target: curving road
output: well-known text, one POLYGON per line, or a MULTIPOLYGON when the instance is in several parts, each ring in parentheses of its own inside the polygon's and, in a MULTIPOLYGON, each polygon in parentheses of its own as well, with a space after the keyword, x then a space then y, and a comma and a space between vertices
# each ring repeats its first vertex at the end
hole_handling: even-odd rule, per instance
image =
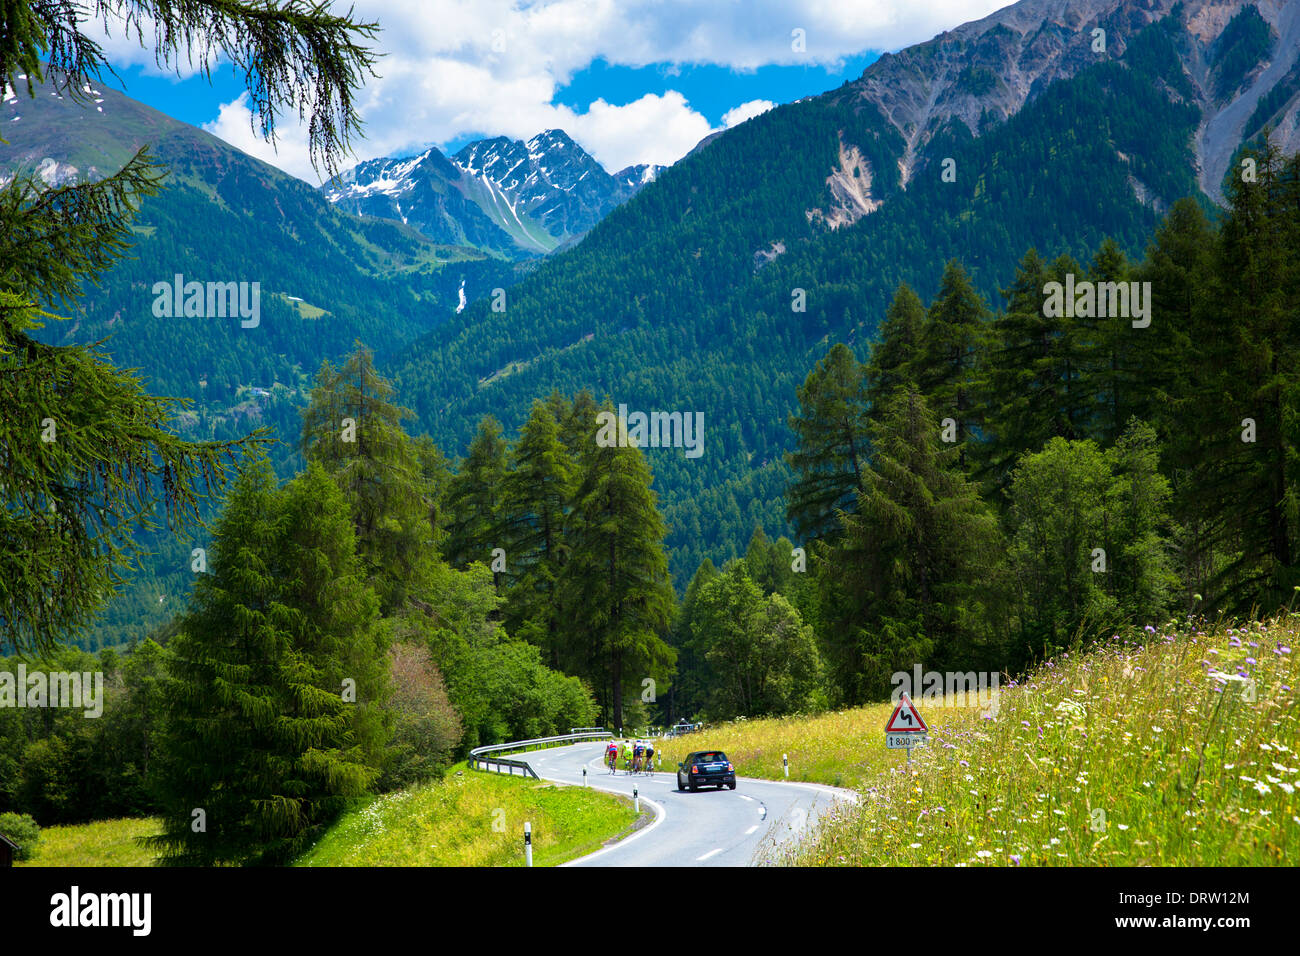
POLYGON ((664 763, 663 770, 652 775, 611 774, 602 764, 605 742, 594 742, 511 755, 528 761, 539 777, 563 783, 581 785, 585 767, 589 786, 630 796, 635 786, 642 800, 656 815, 654 821, 621 841, 564 865, 573 866, 743 866, 761 863, 772 847, 800 837, 834 802, 857 799, 854 792, 815 784, 779 782, 738 777, 736 790, 676 791, 675 764, 664 763))

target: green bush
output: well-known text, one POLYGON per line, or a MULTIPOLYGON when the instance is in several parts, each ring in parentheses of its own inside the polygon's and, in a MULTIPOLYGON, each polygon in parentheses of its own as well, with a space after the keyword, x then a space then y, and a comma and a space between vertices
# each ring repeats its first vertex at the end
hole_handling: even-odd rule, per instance
POLYGON ((31 815, 12 813, 0 814, 0 832, 18 846, 15 856, 17 860, 28 860, 33 856, 40 841, 40 827, 31 815))

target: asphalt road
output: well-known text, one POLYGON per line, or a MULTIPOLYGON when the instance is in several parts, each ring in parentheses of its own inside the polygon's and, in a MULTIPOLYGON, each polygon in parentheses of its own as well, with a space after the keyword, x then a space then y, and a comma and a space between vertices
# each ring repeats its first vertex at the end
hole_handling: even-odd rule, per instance
POLYGON ((665 762, 662 770, 652 775, 611 774, 602 763, 605 742, 594 742, 510 755, 528 761, 539 777, 568 784, 581 784, 585 766, 588 786, 631 796, 634 788, 656 816, 652 823, 618 842, 565 865, 574 866, 743 866, 760 864, 774 846, 800 838, 835 801, 855 799, 853 792, 814 784, 776 782, 738 776, 736 790, 676 791, 676 765, 665 762))

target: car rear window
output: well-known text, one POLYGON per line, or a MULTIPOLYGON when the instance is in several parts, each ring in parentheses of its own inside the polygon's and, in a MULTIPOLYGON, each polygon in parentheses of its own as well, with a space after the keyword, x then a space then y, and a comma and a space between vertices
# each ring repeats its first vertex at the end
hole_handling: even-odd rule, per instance
POLYGON ((725 754, 721 752, 703 752, 696 755, 695 762, 700 763, 723 763, 727 762, 727 758, 725 754))

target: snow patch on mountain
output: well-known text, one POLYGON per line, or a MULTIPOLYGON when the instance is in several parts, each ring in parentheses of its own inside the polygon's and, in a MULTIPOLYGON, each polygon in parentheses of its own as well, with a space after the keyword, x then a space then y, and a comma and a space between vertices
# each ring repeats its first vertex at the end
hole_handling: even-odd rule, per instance
POLYGON ((398 218, 439 241, 456 241, 510 254, 545 254, 582 236, 609 212, 656 178, 663 166, 635 165, 611 175, 562 130, 550 129, 521 142, 501 136, 472 142, 449 158, 433 147, 413 157, 370 160, 359 164, 322 187, 327 199, 359 214, 398 218))

